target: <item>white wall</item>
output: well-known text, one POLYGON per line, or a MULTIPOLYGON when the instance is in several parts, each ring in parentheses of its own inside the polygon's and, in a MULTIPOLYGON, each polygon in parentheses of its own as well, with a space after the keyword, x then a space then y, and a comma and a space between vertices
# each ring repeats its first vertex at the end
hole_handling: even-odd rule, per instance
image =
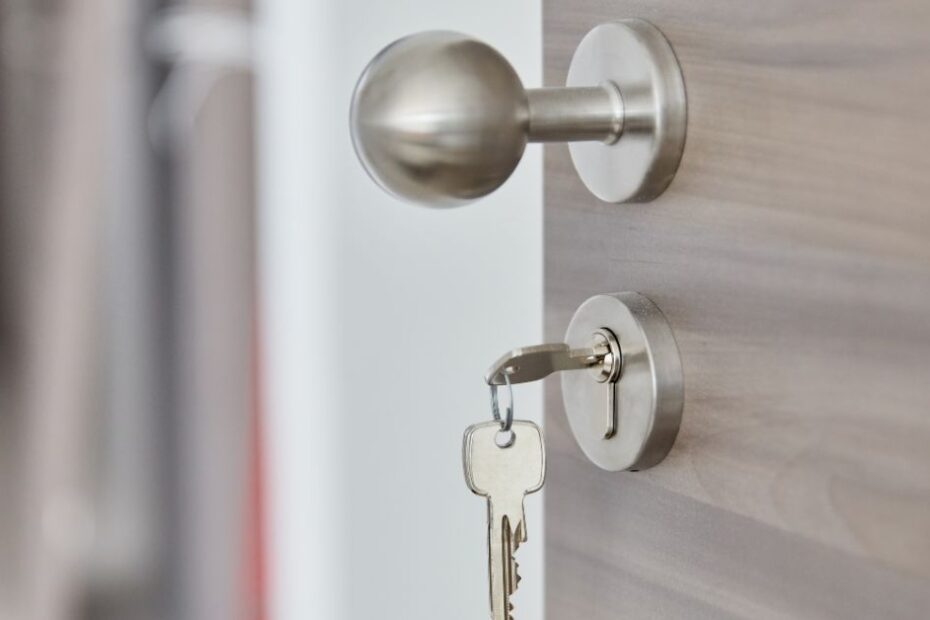
MULTIPOLYGON (((541 150, 531 146, 513 177, 490 198, 458 210, 432 210, 401 203, 383 193, 368 179, 352 152, 348 131, 348 107, 354 81, 378 49, 402 35, 426 29, 452 29, 477 36, 502 50, 528 86, 541 84, 540 0, 472 0, 451 3, 432 0, 260 0, 259 111, 262 299, 267 417, 269 572, 272 618, 281 619, 475 620, 488 617, 484 501, 467 492, 460 466, 461 435, 467 425, 489 418, 488 395, 482 377, 488 365, 510 347, 539 342, 542 331, 541 150)), ((527 501, 530 541, 519 552, 523 582, 515 601, 518 618, 542 618, 542 502, 537 495, 527 501)), ((541 393, 537 385, 516 388, 517 417, 541 418, 541 393)))

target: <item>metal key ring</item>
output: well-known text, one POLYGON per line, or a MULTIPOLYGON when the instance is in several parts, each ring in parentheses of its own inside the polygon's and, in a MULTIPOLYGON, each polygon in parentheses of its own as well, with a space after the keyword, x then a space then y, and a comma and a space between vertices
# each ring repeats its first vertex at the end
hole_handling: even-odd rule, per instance
POLYGON ((506 369, 500 374, 502 374, 509 393, 509 402, 506 411, 506 415, 502 421, 500 412, 497 388, 499 387, 494 384, 489 384, 491 397, 492 413, 495 420, 501 423, 501 431, 505 433, 511 431, 514 415, 514 403, 512 386, 509 378, 509 374, 506 369))

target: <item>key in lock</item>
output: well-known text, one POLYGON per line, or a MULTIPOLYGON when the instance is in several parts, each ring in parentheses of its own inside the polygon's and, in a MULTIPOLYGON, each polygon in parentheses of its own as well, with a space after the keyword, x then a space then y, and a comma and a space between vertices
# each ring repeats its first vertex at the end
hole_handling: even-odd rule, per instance
POLYGON ((604 415, 604 438, 609 439, 617 433, 618 423, 616 384, 622 373, 622 354, 618 340, 614 333, 608 328, 600 328, 593 333, 589 347, 573 349, 566 343, 553 343, 517 348, 504 355, 491 367, 486 376, 486 382, 490 385, 503 385, 507 379, 512 385, 540 380, 558 371, 587 370, 592 374, 595 381, 606 384, 607 396, 607 406, 604 415))
POLYGON ((623 292, 591 297, 580 306, 570 321, 564 342, 525 347, 513 350, 498 360, 487 373, 486 380, 491 385, 536 381, 556 372, 561 372, 562 396, 570 428, 581 449, 593 463, 608 471, 643 470, 660 463, 672 448, 680 426, 684 403, 684 382, 679 351, 669 322, 654 302, 639 293, 623 292))

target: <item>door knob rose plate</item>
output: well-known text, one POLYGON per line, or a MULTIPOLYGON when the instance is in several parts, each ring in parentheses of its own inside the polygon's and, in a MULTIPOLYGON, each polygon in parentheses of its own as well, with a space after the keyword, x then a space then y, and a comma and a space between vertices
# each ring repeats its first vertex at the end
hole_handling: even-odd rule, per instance
POLYGON ((685 88, 678 61, 670 44, 658 28, 641 18, 601 24, 590 31, 576 48, 565 85, 570 88, 593 84, 612 83, 619 89, 624 109, 622 133, 615 143, 572 142, 569 148, 576 171, 587 188, 602 201, 618 203, 651 201, 665 191, 677 171, 684 147, 687 123, 687 104, 685 88))
POLYGON ((648 201, 661 194, 674 177, 683 150, 687 117, 684 85, 675 53, 661 32, 647 21, 632 19, 597 26, 585 36, 574 55, 565 88, 525 89, 513 67, 493 47, 462 34, 444 31, 424 32, 398 40, 381 51, 366 67, 353 94, 350 118, 352 138, 357 155, 370 176, 390 194, 431 206, 456 206, 487 195, 503 184, 515 169, 528 142, 569 142, 572 159, 583 182, 597 197, 610 202, 648 201))
POLYGON ((594 464, 608 471, 639 470, 651 467, 662 461, 671 449, 678 434, 684 403, 684 386, 679 351, 670 326, 663 314, 653 302, 639 293, 624 292, 608 295, 597 295, 588 299, 578 308, 567 329, 564 342, 571 348, 589 346, 593 334, 606 331, 615 336, 620 353, 619 379, 609 384, 592 381, 588 373, 561 372, 562 395, 567 418, 578 445, 594 464), (610 436, 604 436, 604 413, 612 397, 616 427, 610 436))

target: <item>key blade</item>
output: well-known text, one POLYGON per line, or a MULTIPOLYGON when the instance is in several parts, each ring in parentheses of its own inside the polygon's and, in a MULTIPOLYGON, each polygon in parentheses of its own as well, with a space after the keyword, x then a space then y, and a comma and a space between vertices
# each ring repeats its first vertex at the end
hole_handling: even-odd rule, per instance
POLYGON ((513 605, 509 599, 514 589, 513 585, 514 579, 513 570, 514 562, 512 552, 512 530, 509 525, 508 518, 494 519, 489 523, 489 568, 491 616, 493 620, 512 620, 513 605))
POLYGON ((509 593, 511 596, 515 593, 519 585, 520 579, 521 579, 518 572, 519 567, 518 563, 512 555, 511 558, 511 570, 510 579, 509 586, 510 584, 509 593))
POLYGON ((513 595, 517 589, 521 580, 519 573, 519 564, 516 560, 516 554, 522 542, 526 542, 527 538, 525 523, 525 519, 512 528, 512 536, 510 540, 511 571, 510 578, 510 594, 513 595))

